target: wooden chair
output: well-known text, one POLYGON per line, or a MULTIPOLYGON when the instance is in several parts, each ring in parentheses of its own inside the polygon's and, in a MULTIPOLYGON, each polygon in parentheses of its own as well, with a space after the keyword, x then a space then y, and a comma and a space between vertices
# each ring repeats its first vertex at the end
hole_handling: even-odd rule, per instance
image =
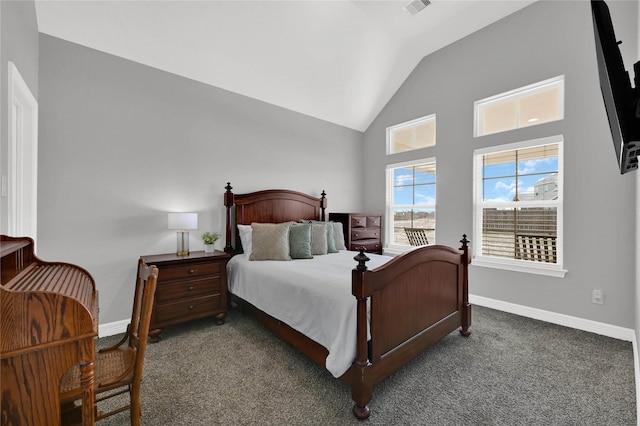
MULTIPOLYGON (((148 267, 141 258, 138 263, 137 278, 136 282, 131 321, 123 338, 114 346, 102 349, 96 353, 95 366, 95 399, 96 419, 98 420, 126 410, 130 410, 131 426, 139 426, 141 417, 140 395, 144 358, 158 274, 158 268, 152 265, 148 267), (129 404, 106 412, 99 411, 98 403, 129 392, 129 404)), ((80 368, 76 365, 67 371, 63 376, 60 383, 60 398, 62 406, 62 424, 74 423, 78 411, 75 402, 81 398, 80 377, 80 368)))
POLYGON ((554 236, 537 235, 521 234, 517 234, 515 247, 516 249, 516 259, 526 260, 550 263, 556 263, 557 259, 556 242, 556 237, 554 236))
POLYGON ((404 228, 406 234, 409 240, 410 246, 421 246, 429 244, 426 233, 427 230, 423 228, 404 228))

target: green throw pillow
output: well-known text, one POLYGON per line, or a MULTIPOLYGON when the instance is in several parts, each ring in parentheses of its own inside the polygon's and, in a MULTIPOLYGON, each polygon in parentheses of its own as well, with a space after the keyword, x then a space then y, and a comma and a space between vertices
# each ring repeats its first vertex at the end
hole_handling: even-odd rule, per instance
POLYGON ((289 235, 290 255, 292 259, 308 259, 313 258, 311 245, 312 227, 310 223, 293 223, 290 228, 289 235))

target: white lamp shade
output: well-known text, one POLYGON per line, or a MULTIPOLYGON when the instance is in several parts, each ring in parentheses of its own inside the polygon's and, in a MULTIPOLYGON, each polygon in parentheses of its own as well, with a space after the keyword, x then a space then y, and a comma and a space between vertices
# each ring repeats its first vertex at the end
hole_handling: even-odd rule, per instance
POLYGON ((168 213, 168 229, 177 230, 190 230, 197 229, 198 225, 198 213, 168 213))

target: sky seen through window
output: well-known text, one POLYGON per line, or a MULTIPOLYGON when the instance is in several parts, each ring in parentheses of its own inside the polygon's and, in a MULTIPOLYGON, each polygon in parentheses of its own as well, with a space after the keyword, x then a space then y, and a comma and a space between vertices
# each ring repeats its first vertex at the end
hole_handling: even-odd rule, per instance
POLYGON ((492 164, 485 164, 483 167, 483 201, 503 202, 514 201, 517 188, 520 201, 535 195, 535 185, 544 183, 545 180, 553 183, 558 171, 558 156, 535 159, 529 159, 517 162, 517 183, 516 180, 516 161, 512 161, 492 164))

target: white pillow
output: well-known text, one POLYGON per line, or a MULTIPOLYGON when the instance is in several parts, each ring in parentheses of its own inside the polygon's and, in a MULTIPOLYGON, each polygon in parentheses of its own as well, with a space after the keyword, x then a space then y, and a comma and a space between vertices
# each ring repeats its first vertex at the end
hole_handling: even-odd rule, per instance
POLYGON ((249 258, 251 254, 252 250, 252 227, 249 225, 244 225, 238 224, 237 226, 238 228, 240 239, 242 246, 244 252, 247 258, 249 258))
POLYGON ((334 231, 333 235, 335 244, 337 250, 346 250, 345 240, 344 236, 343 225, 341 222, 333 222, 334 230, 334 231))

